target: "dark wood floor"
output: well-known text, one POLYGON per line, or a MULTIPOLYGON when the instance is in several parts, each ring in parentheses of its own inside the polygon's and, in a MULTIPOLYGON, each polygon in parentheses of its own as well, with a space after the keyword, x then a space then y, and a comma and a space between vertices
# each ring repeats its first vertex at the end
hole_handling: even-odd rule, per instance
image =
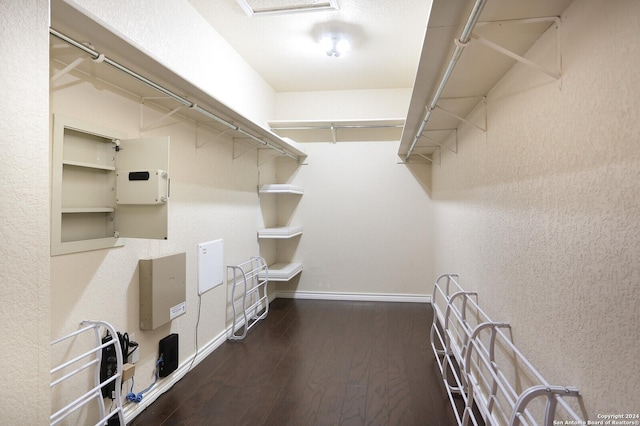
POLYGON ((244 341, 224 343, 132 422, 132 426, 153 425, 411 425, 448 426, 455 424, 455 418, 446 396, 429 343, 429 329, 433 315, 428 304, 327 301, 277 299, 271 304, 268 317, 251 329, 244 341))

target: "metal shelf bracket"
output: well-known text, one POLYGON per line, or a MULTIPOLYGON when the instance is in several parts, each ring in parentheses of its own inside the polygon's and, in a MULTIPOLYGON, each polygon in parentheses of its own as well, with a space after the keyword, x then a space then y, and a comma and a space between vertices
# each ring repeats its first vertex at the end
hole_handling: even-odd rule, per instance
POLYGON ((484 108, 485 116, 485 126, 483 127, 476 124, 459 115, 458 115, 451 111, 440 106, 441 105, 437 105, 434 107, 453 117, 480 130, 484 132, 488 131, 487 130, 486 125, 486 101, 485 103, 485 110, 484 108))
MULTIPOLYGON (((475 33, 471 33, 471 38, 474 42, 478 42, 523 64, 531 67, 543 73, 548 75, 558 81, 561 76, 561 51, 559 31, 556 31, 557 44, 556 69, 552 70, 523 57, 500 45, 475 33)), ((478 26, 492 24, 521 24, 545 22, 554 22, 557 30, 560 25, 560 18, 556 17, 543 17, 541 18, 515 20, 478 23, 478 26)))
POLYGON ((140 131, 145 132, 153 129, 159 127, 160 122, 161 123, 182 109, 185 106, 180 105, 162 116, 154 121, 146 125, 144 123, 144 110, 145 102, 149 100, 158 99, 170 99, 167 97, 141 97, 140 108, 140 131))

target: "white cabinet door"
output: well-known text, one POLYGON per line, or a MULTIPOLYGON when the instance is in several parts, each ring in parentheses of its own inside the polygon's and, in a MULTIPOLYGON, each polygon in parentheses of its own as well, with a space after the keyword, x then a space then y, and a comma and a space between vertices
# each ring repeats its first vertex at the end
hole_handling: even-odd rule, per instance
POLYGON ((116 155, 116 196, 115 223, 116 235, 120 237, 158 239, 167 239, 168 225, 168 204, 170 180, 168 175, 169 163, 169 150, 170 142, 169 137, 156 137, 152 138, 121 140, 116 155))

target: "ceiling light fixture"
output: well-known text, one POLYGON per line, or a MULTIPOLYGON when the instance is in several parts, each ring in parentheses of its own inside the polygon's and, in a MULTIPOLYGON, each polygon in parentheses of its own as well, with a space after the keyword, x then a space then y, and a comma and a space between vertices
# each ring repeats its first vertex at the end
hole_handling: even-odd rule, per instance
POLYGON ((351 47, 351 43, 345 36, 338 34, 333 34, 329 35, 326 35, 321 38, 319 43, 321 47, 326 54, 331 57, 339 57, 345 54, 349 51, 351 47))

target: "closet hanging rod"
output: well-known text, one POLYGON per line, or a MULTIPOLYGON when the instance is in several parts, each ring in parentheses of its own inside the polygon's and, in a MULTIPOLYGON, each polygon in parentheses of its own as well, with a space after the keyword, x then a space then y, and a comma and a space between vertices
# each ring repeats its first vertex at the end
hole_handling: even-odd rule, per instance
POLYGON ((476 0, 473 8, 463 29, 459 38, 455 40, 455 49, 448 65, 430 104, 428 105, 426 113, 409 149, 404 160, 407 161, 412 153, 420 137, 423 132, 428 121, 452 73, 454 68, 464 49, 469 41, 472 32, 484 7, 486 0, 476 0))
POLYGON ((83 51, 91 56, 99 62, 103 62, 147 85, 195 111, 224 125, 244 135, 301 163, 301 158, 288 152, 281 148, 270 143, 262 138, 255 136, 249 132, 205 109, 185 98, 158 84, 111 59, 82 43, 77 41, 66 35, 50 27, 50 34, 83 51))
POLYGON ((321 130, 344 129, 366 129, 389 128, 401 128, 404 126, 402 124, 372 125, 325 125, 293 126, 271 126, 271 130, 321 130))

